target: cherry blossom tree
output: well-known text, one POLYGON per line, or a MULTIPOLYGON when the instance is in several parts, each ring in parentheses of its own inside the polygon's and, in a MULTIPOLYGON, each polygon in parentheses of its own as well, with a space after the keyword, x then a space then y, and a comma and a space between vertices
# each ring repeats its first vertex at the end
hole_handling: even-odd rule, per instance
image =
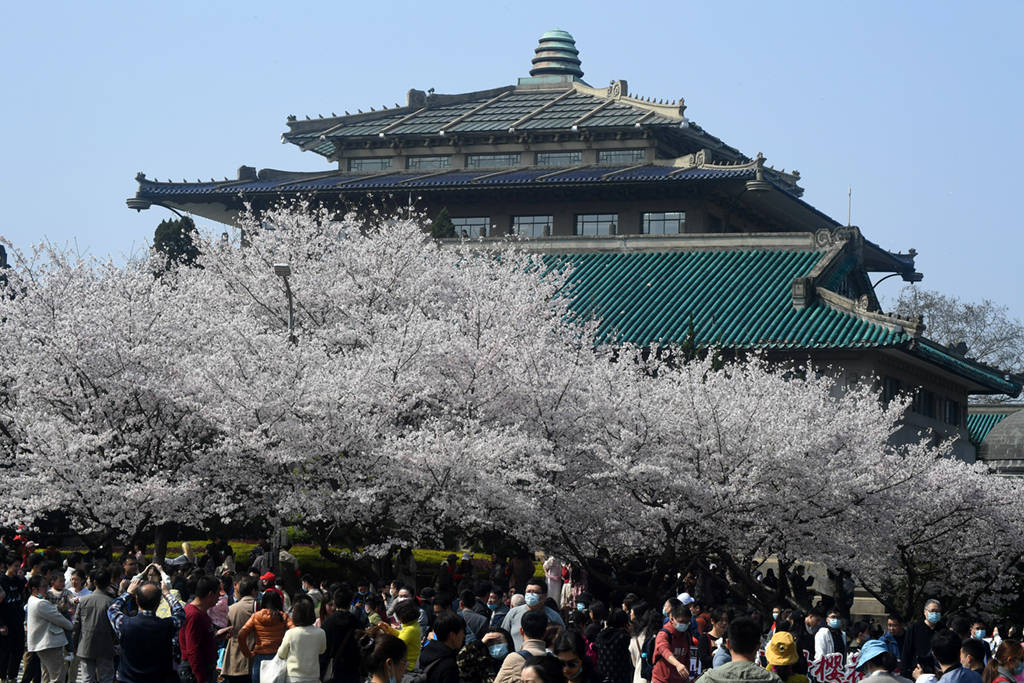
POLYGON ((133 262, 124 266, 78 258, 48 245, 40 245, 28 254, 17 253, 8 275, 8 289, 0 301, 0 377, 3 383, 0 426, 3 475, 0 479, 0 524, 30 523, 55 513, 67 521, 68 528, 98 542, 113 537, 129 538, 167 522, 196 523, 218 512, 218 503, 203 498, 211 478, 207 456, 217 436, 201 415, 177 400, 175 365, 170 362, 188 342, 187 317, 173 305, 173 279, 155 280, 146 262, 133 262))
POLYGON ((556 271, 537 277, 546 267, 540 258, 513 249, 494 256, 468 247, 441 248, 414 219, 367 222, 303 208, 287 208, 244 219, 245 248, 225 248, 211 241, 203 245, 202 267, 182 275, 180 306, 205 311, 193 324, 198 340, 178 362, 195 392, 190 399, 224 437, 225 459, 261 474, 248 515, 276 512, 314 529, 344 531, 332 537, 376 551, 514 524, 520 514, 508 490, 518 485, 536 493, 547 480, 524 481, 519 473, 554 464, 553 452, 574 445, 594 372, 611 372, 602 352, 595 353, 589 327, 567 323, 567 299, 557 296, 566 276, 556 271), (286 284, 272 266, 287 262, 294 310, 294 340, 289 342, 286 284))
POLYGON ((994 597, 1011 590, 1024 541, 1020 534, 1019 514, 1008 502, 1022 493, 1018 482, 995 479, 977 468, 951 459, 948 444, 935 448, 929 440, 902 446, 892 445, 905 406, 897 402, 884 407, 874 386, 841 387, 830 373, 773 366, 758 359, 728 364, 718 371, 710 358, 677 366, 657 361, 617 365, 628 370, 594 391, 611 398, 614 405, 603 410, 602 428, 590 433, 585 458, 561 463, 553 488, 562 494, 539 511, 538 518, 559 520, 548 539, 552 549, 585 561, 605 550, 625 561, 636 554, 653 560, 653 567, 632 590, 662 595, 676 585, 676 573, 689 571, 706 578, 712 564, 725 571, 733 598, 767 607, 794 599, 785 574, 796 563, 818 562, 851 573, 890 609, 910 613, 927 593, 948 596, 951 602, 991 609, 994 597), (777 588, 756 579, 755 570, 765 558, 777 558, 781 571, 777 588))
POLYGON ((152 263, 111 264, 81 260, 47 247, 16 258, 0 308, 0 418, 2 523, 32 521, 61 510, 78 532, 131 536, 173 521, 199 526, 235 519, 258 525, 276 517, 312 530, 326 556, 334 543, 380 555, 398 547, 496 535, 587 563, 596 576, 639 556, 652 566, 628 588, 659 595, 688 570, 710 580, 712 563, 727 573, 733 597, 765 606, 795 599, 785 575, 797 563, 816 562, 851 573, 888 607, 906 612, 927 593, 994 608, 985 590, 1012 592, 1024 539, 1015 505, 1021 486, 950 459, 950 444, 893 445, 905 404, 882 404, 875 386, 841 387, 827 368, 780 367, 756 357, 725 363, 715 353, 680 363, 687 349, 608 348, 595 343, 594 324, 573 311, 567 268, 508 244, 436 242, 417 218, 340 216, 299 204, 244 217, 234 242, 199 235, 196 268, 176 267, 154 278, 152 263), (782 569, 776 588, 758 581, 753 569, 770 556, 782 569), (288 264, 287 280, 275 272, 276 264, 288 264))

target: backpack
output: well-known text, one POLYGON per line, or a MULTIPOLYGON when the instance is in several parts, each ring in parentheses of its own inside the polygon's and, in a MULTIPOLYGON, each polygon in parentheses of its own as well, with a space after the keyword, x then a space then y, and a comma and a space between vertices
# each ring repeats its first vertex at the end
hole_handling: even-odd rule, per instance
POLYGON ((420 668, 418 664, 413 670, 404 674, 401 680, 401 683, 427 683, 429 679, 429 673, 432 669, 441 659, 436 659, 429 664, 424 668, 420 668))
MULTIPOLYGON (((645 640, 641 654, 641 667, 640 674, 643 679, 650 681, 653 674, 653 668, 655 661, 655 653, 656 639, 658 634, 653 635, 645 640)), ((668 638, 671 639, 671 634, 667 629, 661 628, 658 633, 663 632, 667 634, 668 638)))

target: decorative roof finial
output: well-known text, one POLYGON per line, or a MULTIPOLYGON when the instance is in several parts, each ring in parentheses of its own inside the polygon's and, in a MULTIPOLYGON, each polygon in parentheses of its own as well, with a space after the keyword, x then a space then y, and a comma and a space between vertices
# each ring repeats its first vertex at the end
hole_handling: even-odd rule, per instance
POLYGON ((535 56, 532 60, 532 67, 529 73, 531 77, 552 75, 559 76, 569 76, 581 78, 583 74, 580 61, 573 37, 568 32, 561 30, 552 30, 543 34, 535 51, 535 56))

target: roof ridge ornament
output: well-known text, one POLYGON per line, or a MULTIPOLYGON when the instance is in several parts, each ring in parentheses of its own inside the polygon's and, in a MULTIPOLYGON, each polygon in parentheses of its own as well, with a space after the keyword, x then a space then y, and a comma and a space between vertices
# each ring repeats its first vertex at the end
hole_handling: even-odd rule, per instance
POLYGON ((645 98, 635 94, 627 94, 627 82, 623 80, 613 80, 607 88, 595 88, 578 81, 572 83, 573 89, 579 93, 603 98, 621 103, 683 123, 687 122, 684 113, 686 107, 684 97, 674 102, 664 101, 660 103, 652 98, 645 98), (621 84, 617 89, 616 84, 621 84))
POLYGON ((607 89, 607 96, 618 101, 624 96, 628 95, 628 84, 626 80, 622 79, 618 80, 612 80, 607 89))

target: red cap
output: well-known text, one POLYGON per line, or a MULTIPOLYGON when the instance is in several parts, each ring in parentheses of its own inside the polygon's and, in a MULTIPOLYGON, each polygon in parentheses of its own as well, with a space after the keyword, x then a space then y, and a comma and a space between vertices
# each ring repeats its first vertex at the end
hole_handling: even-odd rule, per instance
POLYGON ((260 577, 261 580, 274 582, 276 579, 275 574, 269 571, 260 577))

